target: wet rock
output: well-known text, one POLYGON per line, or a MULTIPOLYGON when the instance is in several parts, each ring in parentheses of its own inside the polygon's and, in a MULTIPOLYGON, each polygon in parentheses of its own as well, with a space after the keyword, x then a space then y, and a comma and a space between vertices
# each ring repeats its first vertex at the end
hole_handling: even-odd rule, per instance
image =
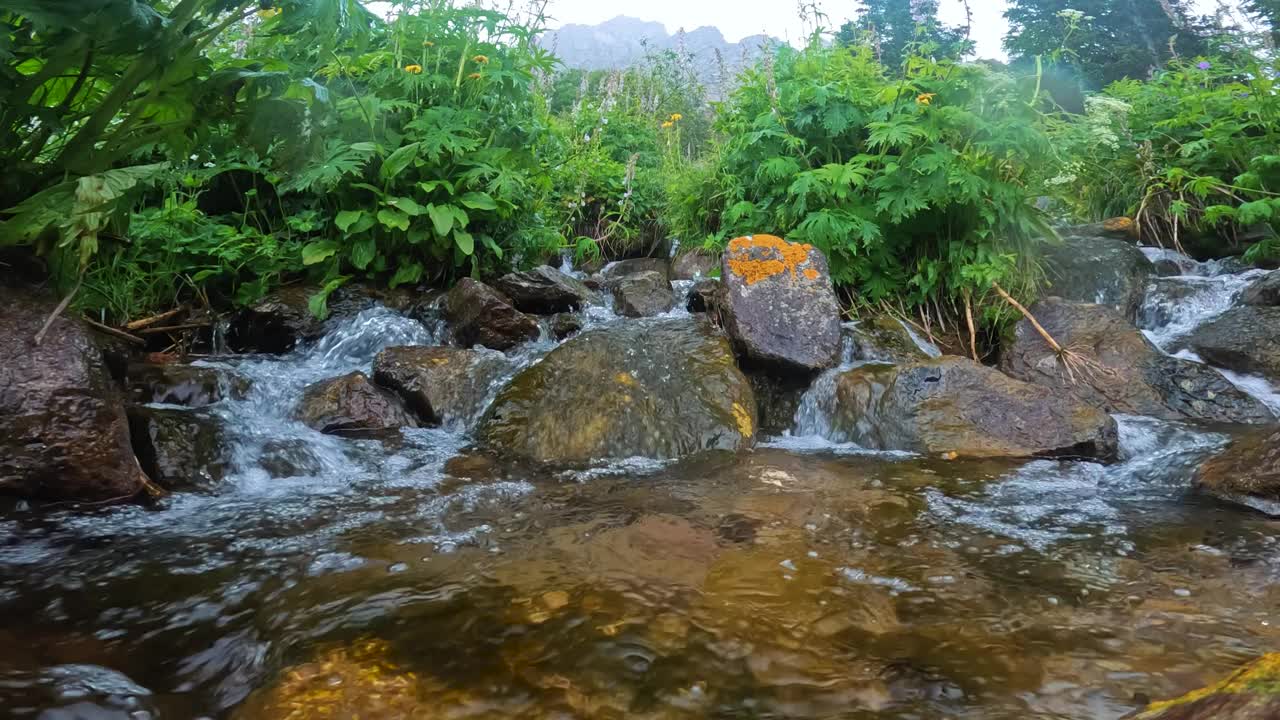
POLYGON ((717 279, 706 278, 696 281, 689 291, 686 309, 692 313, 714 312, 717 303, 717 299, 722 291, 723 284, 717 279))
POLYGON ((379 353, 373 364, 373 382, 393 391, 426 422, 434 424, 468 424, 484 409, 492 384, 509 369, 510 363, 502 353, 484 349, 469 350, 445 347, 394 347, 379 353))
POLYGON ((614 281, 627 276, 645 272, 659 272, 666 280, 671 281, 671 264, 664 258, 635 258, 608 263, 600 271, 600 277, 602 282, 607 285, 614 281))
POLYGON ((1280 306, 1280 271, 1273 271, 1246 288, 1239 301, 1245 305, 1262 306, 1280 306))
POLYGON ((330 295, 327 304, 328 314, 325 319, 317 318, 309 308, 310 298, 319 291, 319 287, 308 285, 296 285, 278 289, 232 317, 226 336, 228 346, 235 352, 257 352, 277 354, 288 352, 301 343, 319 339, 336 323, 353 316, 380 303, 396 310, 407 311, 420 299, 415 292, 406 289, 388 290, 357 285, 340 288, 330 295))
POLYGON ((315 383, 304 390, 296 417, 310 427, 324 433, 339 434, 353 431, 376 430, 418 426, 418 421, 396 395, 371 383, 365 373, 355 372, 348 375, 315 383))
POLYGON ((1249 432, 1234 440, 1226 450, 1203 463, 1197 475, 1197 486, 1206 491, 1230 499, 1243 501, 1270 514, 1280 515, 1280 430, 1269 428, 1249 432), (1263 502, 1250 502, 1255 499, 1263 502))
POLYGON ((1167 356, 1111 307, 1051 299, 1037 304, 1029 310, 1060 345, 1070 349, 1086 361, 1066 365, 1025 318, 1017 324, 1013 341, 1002 351, 1001 370, 1016 378, 1113 413, 1153 416, 1164 419, 1198 419, 1237 423, 1261 423, 1274 421, 1274 415, 1259 401, 1240 390, 1207 365, 1167 356))
POLYGON ((1280 717, 1280 653, 1273 653, 1262 657, 1234 673, 1215 685, 1194 691, 1178 699, 1153 703, 1143 710, 1127 717, 1131 720, 1273 720, 1280 717))
POLYGON ((298 440, 274 440, 265 443, 258 458, 258 463, 272 478, 285 478, 320 475, 325 467, 306 441, 298 440))
POLYGON ((128 414, 134 448, 142 468, 153 481, 168 490, 212 490, 226 475, 225 443, 220 420, 206 412, 186 409, 164 409, 135 406, 128 409, 128 414))
POLYGON ((226 397, 243 397, 249 386, 247 379, 212 368, 181 364, 166 364, 136 363, 129 366, 128 374, 130 400, 137 404, 150 404, 154 403, 198 407, 214 404, 226 397))
POLYGON ((463 278, 444 297, 442 309, 446 320, 450 323, 455 337, 459 344, 469 348, 479 345, 495 350, 506 350, 538 337, 539 329, 536 321, 515 308, 507 297, 490 287, 470 278, 463 278))
POLYGON ((932 356, 919 346, 901 322, 887 315, 880 314, 861 319, 855 324, 845 326, 845 336, 852 345, 852 358, 858 360, 896 363, 900 363, 926 359, 932 356))
POLYGON ((673 262, 671 268, 672 279, 679 280, 696 280, 709 277, 715 268, 719 265, 717 256, 713 253, 699 248, 678 255, 673 262))
POLYGON ((1206 362, 1238 372, 1261 375, 1273 380, 1280 380, 1280 307, 1241 306, 1232 309, 1194 330, 1187 339, 1187 345, 1206 362))
POLYGON ((497 397, 482 422, 478 435, 484 445, 505 454, 552 463, 579 463, 597 459, 634 457, 672 458, 712 449, 735 450, 751 446, 756 430, 755 402, 748 381, 736 367, 728 342, 707 323, 685 318, 630 322, 583 333, 560 346, 539 363, 521 372, 497 397))
POLYGON ((762 370, 750 369, 746 373, 756 399, 759 434, 778 436, 793 428, 796 413, 802 398, 809 385, 808 378, 803 376, 781 375, 762 370))
POLYGON ((39 346, 33 340, 58 303, 57 299, 30 291, 0 287, 0 383, 0 492, 34 499, 98 501, 132 496, 142 489, 145 478, 133 455, 124 406, 107 372, 103 357, 83 323, 64 314, 53 321, 39 346))
POLYGON ((670 311, 674 307, 676 299, 670 283, 663 274, 653 271, 645 271, 624 276, 610 282, 609 287, 615 301, 615 309, 618 314, 629 317, 650 317, 670 311))
POLYGON ((877 449, 914 451, 929 454, 953 454, 959 457, 1025 457, 1058 456, 1114 460, 1118 451, 1118 430, 1114 419, 1098 409, 1013 378, 957 355, 898 365, 865 365, 841 374, 836 382, 837 400, 831 426, 841 439, 877 449))
POLYGON ((1120 312, 1126 318, 1133 320, 1142 302, 1147 281, 1155 272, 1155 268, 1138 247, 1131 242, 1104 236, 1065 234, 1062 244, 1043 244, 1042 249, 1046 270, 1053 294, 1071 301, 1108 305, 1120 312))
POLYGON ((563 340, 581 330, 584 325, 583 319, 580 315, 572 313, 561 313, 554 316, 551 320, 550 327, 552 336, 557 340, 563 340))
POLYGON ((751 362, 803 372, 810 372, 834 366, 840 360, 840 310, 830 279, 826 259, 819 250, 810 246, 792 243, 767 234, 733 239, 722 258, 721 274, 725 289, 720 310, 721 320, 738 353, 751 362))
POLYGON ((519 311, 528 313, 549 314, 579 310, 590 301, 592 292, 585 284, 553 267, 544 265, 530 271, 511 273, 500 278, 495 282, 496 289, 505 294, 519 311))

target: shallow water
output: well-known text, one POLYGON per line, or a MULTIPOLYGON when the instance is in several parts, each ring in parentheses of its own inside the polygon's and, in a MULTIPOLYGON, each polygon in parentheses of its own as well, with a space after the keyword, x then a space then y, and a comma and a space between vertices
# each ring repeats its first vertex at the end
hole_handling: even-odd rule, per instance
MULTIPOLYGON (((640 458, 567 472, 503 465, 469 453, 466 433, 440 429, 409 430, 373 440, 324 437, 289 419, 292 401, 306 382, 364 369, 382 346, 440 342, 440 332, 375 308, 318 344, 283 358, 239 358, 213 363, 254 381, 249 395, 214 406, 227 425, 232 475, 213 494, 177 493, 155 508, 119 507, 76 513, 8 508, 0 513, 0 713, 15 717, 194 718, 832 718, 1113 719, 1145 702, 1198 687, 1280 643, 1280 522, 1192 493, 1189 478, 1196 463, 1227 441, 1208 429, 1141 418, 1120 418, 1124 458, 1113 466, 1057 461, 950 462, 865 450, 823 438, 816 408, 808 431, 764 441, 755 451, 662 462, 640 458)), ((545 338, 511 354, 513 370, 536 361, 555 346, 545 338)), ((623 322, 601 307, 588 323, 623 322)))

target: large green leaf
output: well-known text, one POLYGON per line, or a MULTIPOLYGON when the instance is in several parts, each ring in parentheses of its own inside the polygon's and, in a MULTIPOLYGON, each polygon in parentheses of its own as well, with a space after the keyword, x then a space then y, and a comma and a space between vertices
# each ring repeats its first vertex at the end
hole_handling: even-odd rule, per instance
POLYGON ((439 206, 432 204, 428 204, 427 210, 437 234, 443 238, 447 236, 453 228, 455 217, 452 206, 446 205, 439 206))
POLYGON ((456 245, 463 254, 469 256, 474 253, 474 239, 471 234, 457 229, 453 234, 456 245))
POLYGON ((416 261, 411 263, 400 265, 390 282, 390 287, 394 288, 402 284, 415 283, 421 279, 423 271, 422 265, 416 261))
POLYGON ((339 250, 339 246, 336 242, 329 240, 313 241, 302 248, 302 260, 304 265, 309 266, 320 263, 330 258, 339 250))
POLYGON ((497 210, 497 202, 488 194, 479 192, 467 192, 459 199, 459 203, 470 209, 485 210, 497 210))
POLYGON ((420 143, 412 143, 399 148, 391 153, 383 163, 381 174, 384 180, 392 180, 417 159, 420 151, 420 143))
POLYGON ((349 231, 351 227, 364 217, 364 210, 359 210, 351 211, 345 210, 336 214, 335 221, 335 225, 344 233, 349 231))
POLYGON ((350 254, 350 260, 353 266, 360 270, 365 270, 377 255, 377 247, 375 241, 371 238, 366 237, 358 240, 352 244, 350 254))
POLYGON ((410 224, 410 220, 409 216, 398 210, 391 208, 384 208, 378 211, 377 217, 380 223, 384 226, 391 229, 396 229, 404 231, 409 229, 410 224))

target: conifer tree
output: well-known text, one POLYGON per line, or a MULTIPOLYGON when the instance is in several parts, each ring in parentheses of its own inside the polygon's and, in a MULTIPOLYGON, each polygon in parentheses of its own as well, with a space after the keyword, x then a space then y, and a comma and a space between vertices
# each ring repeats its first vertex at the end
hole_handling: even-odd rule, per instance
POLYGON ((900 67, 912 48, 926 48, 934 57, 958 57, 969 51, 966 29, 944 25, 938 17, 938 0, 861 0, 856 19, 843 25, 838 36, 840 42, 847 45, 866 40, 872 44, 883 65, 892 68, 900 67))

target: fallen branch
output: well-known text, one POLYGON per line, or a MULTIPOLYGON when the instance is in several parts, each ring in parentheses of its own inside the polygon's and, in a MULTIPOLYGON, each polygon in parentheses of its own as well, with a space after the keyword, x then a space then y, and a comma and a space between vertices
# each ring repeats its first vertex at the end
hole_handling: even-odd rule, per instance
POLYGON ((992 286, 999 296, 1020 312, 1049 346, 1058 358, 1062 362, 1067 374, 1067 378, 1071 383, 1076 383, 1076 370, 1080 370, 1084 374, 1091 374, 1095 372, 1106 374, 1114 374, 1113 370, 1105 366, 1098 361, 1087 357, 1075 351, 1065 348, 1055 340, 1052 336, 1026 308, 1002 288, 998 283, 993 281, 992 286))
POLYGON ((48 317, 35 337, 34 342, 37 346, 41 344, 45 336, 55 321, 65 310, 80 288, 83 281, 83 272, 73 288, 48 317))
POLYGON ((964 296, 965 317, 969 334, 971 357, 976 362, 980 362, 976 346, 976 332, 969 292, 965 291, 964 296))
POLYGON ((184 312, 185 308, 176 308, 165 312, 137 320, 126 324, 124 328, 130 331, 134 331, 149 327, 163 321, 168 320, 184 312))
POLYGON ((145 347, 147 342, 143 339, 123 331, 103 324, 86 317, 82 320, 91 327, 91 328, 133 344, 145 347))
POLYGON ((205 328, 213 324, 208 321, 203 322, 191 323, 178 325, 148 328, 139 331, 138 335, 149 335, 205 328))

